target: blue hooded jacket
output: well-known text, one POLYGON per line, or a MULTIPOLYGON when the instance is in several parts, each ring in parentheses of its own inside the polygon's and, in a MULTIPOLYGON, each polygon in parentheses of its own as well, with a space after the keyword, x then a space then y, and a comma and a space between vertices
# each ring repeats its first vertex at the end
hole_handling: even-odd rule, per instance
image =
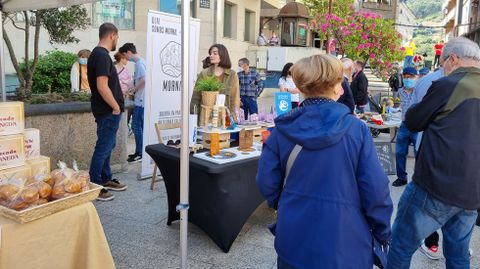
MULTIPOLYGON (((276 228, 275 248, 280 258, 295 268, 347 269, 352 268, 364 269, 373 267, 374 260, 374 248, 387 243, 391 236, 390 221, 393 208, 388 185, 389 181, 379 162, 370 133, 366 125, 349 113, 348 107, 338 103, 325 101, 298 108, 275 119, 276 127, 265 143, 259 163, 257 183, 262 194, 267 200, 270 207, 277 208, 278 202, 278 216, 276 228), (292 166, 285 186, 282 190, 287 160, 296 143, 303 147, 292 166)), ((376 254, 382 256, 383 252, 375 251, 376 254)))

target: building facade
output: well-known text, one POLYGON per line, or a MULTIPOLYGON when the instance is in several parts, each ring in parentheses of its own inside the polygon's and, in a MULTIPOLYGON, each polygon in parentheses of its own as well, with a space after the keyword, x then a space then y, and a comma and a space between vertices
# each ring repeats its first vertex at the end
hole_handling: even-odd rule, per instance
POLYGON ((398 0, 357 0, 355 3, 356 8, 360 10, 369 11, 374 12, 383 16, 384 18, 396 20, 397 14, 397 8, 398 0))
POLYGON ((399 2, 397 6, 396 25, 396 30, 401 34, 403 39, 403 43, 407 42, 410 37, 413 37, 414 29, 413 25, 416 25, 416 18, 412 11, 411 11, 405 3, 401 2, 399 2))
POLYGON ((456 37, 461 36, 466 36, 480 44, 480 17, 479 0, 446 0, 442 7, 444 18, 443 24, 445 28, 446 34, 446 40, 456 37))
MULTIPOLYGON (((246 52, 250 46, 254 45, 260 28, 261 1, 277 8, 281 8, 282 1, 274 0, 191 0, 191 15, 201 21, 199 58, 195 61, 201 68, 201 60, 207 56, 209 47, 217 42, 223 44, 228 48, 232 62, 236 63, 239 58, 245 57, 246 52)), ((98 27, 105 22, 112 22, 120 29, 119 36, 119 46, 127 42, 132 42, 136 45, 140 55, 145 55, 146 48, 147 15, 149 10, 157 10, 173 14, 180 14, 180 3, 176 0, 108 0, 84 5, 90 14, 91 22, 91 27, 84 31, 75 31, 75 36, 81 41, 77 44, 59 45, 50 44, 46 30, 42 28, 39 44, 40 54, 56 49, 75 53, 82 49, 92 49, 98 44, 98 27)), ((6 23, 5 28, 14 46, 17 57, 22 60, 25 42, 22 33, 13 27, 12 23, 6 23)), ((8 52, 5 48, 5 61, 7 74, 15 73, 8 52)), ((16 24, 22 26, 20 15, 16 24)), ((29 44, 33 44, 33 35, 29 44)), ((33 48, 31 48, 31 55, 33 55, 33 48)))

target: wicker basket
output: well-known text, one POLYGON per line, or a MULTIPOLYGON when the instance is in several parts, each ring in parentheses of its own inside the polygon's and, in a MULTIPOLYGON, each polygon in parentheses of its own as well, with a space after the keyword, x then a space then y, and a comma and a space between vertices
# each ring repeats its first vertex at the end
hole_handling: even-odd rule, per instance
POLYGON ((39 219, 66 209, 85 203, 89 202, 97 198, 102 187, 94 183, 90 183, 90 190, 79 193, 72 196, 52 201, 45 204, 19 211, 14 210, 6 207, 0 206, 0 211, 2 215, 6 217, 19 223, 26 223, 34 220, 39 219))
POLYGON ((220 93, 217 91, 202 91, 202 105, 207 106, 213 106, 215 105, 217 96, 220 93))

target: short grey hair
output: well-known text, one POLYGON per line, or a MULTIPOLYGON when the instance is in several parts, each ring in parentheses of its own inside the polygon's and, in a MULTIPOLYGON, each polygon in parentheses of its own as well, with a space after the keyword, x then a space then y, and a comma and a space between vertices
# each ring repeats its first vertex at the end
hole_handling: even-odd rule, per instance
POLYGON ((343 68, 346 69, 347 69, 353 66, 353 60, 352 60, 349 58, 344 57, 344 58, 341 59, 342 65, 343 63, 343 68))
POLYGON ((452 53, 456 55, 460 58, 468 58, 472 59, 476 61, 480 61, 480 48, 478 44, 467 38, 463 37, 458 37, 447 42, 444 47, 442 54, 442 58, 445 59, 452 54, 452 53))

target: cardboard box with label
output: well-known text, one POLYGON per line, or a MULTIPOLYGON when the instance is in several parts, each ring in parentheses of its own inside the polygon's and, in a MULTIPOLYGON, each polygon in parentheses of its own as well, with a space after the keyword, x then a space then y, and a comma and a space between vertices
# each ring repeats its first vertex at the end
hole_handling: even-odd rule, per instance
POLYGON ((27 161, 27 163, 31 169, 32 176, 34 176, 42 174, 50 174, 51 170, 50 162, 50 158, 45 156, 40 156, 38 157, 27 161))
POLYGON ((24 111, 24 106, 23 102, 0 102, 0 135, 6 135, 19 134, 24 131, 25 122, 24 111))
POLYGON ((23 134, 19 135, 0 136, 0 170, 21 166, 25 164, 25 143, 23 134))
POLYGON ((31 176, 31 169, 28 165, 24 165, 24 166, 17 167, 3 170, 0 171, 0 182, 5 181, 7 181, 11 179, 21 179, 19 178, 25 179, 29 179, 31 176))
POLYGON ((30 128, 24 130, 25 146, 25 156, 26 160, 29 160, 40 157, 40 130, 32 128, 30 128))

